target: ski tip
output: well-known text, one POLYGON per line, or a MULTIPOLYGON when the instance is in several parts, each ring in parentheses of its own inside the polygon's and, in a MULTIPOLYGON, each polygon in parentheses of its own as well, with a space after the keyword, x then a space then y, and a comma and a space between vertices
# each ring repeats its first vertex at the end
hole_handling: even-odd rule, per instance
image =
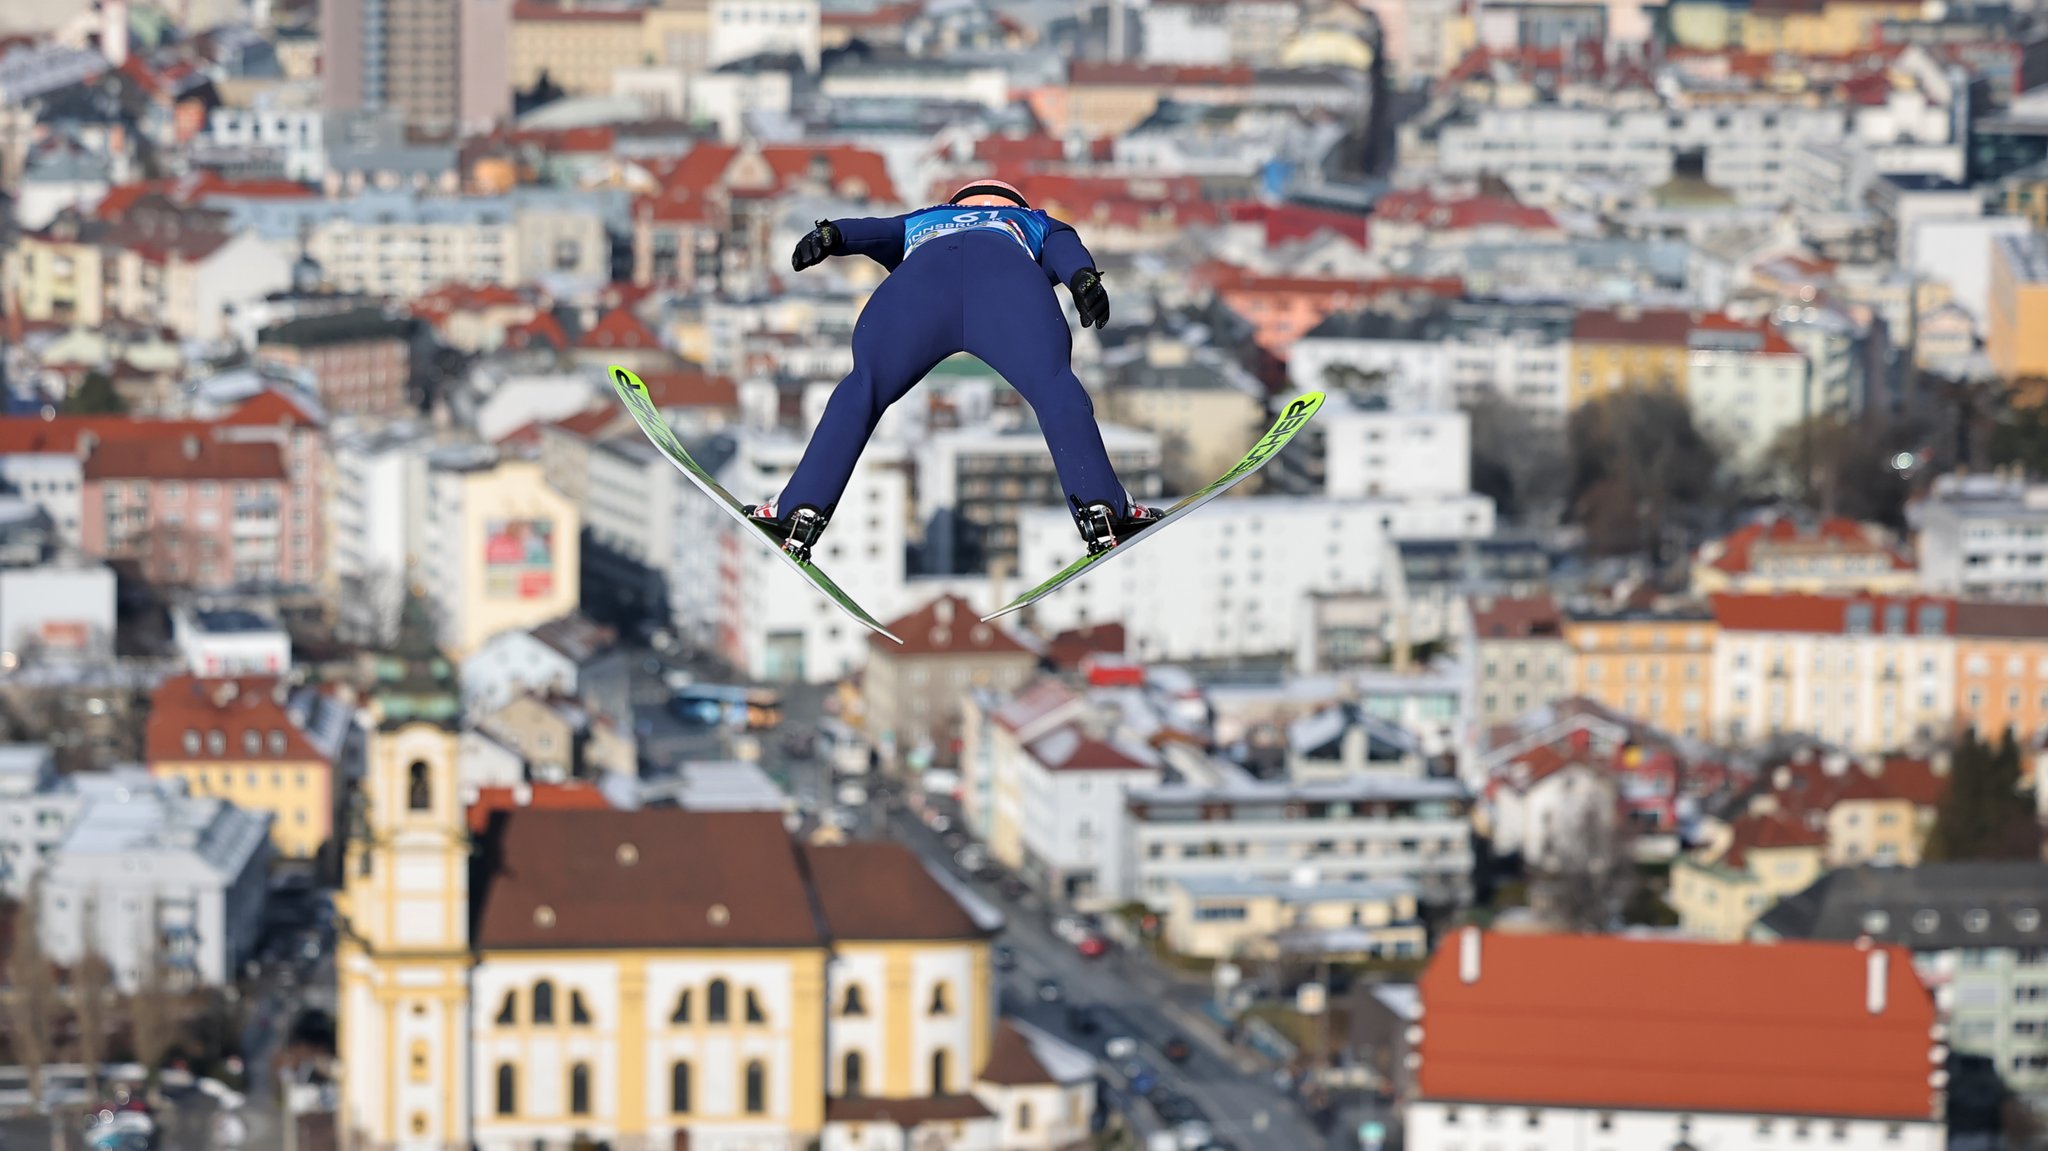
POLYGON ((997 610, 991 614, 980 617, 982 622, 992 622, 1019 610, 1024 604, 1011 604, 997 610))
POLYGON ((878 634, 900 645, 904 645, 904 640, 886 629, 878 627, 874 629, 878 634))
POLYGON ((644 389, 644 385, 634 373, 620 366, 614 365, 608 370, 615 385, 639 390, 644 389))

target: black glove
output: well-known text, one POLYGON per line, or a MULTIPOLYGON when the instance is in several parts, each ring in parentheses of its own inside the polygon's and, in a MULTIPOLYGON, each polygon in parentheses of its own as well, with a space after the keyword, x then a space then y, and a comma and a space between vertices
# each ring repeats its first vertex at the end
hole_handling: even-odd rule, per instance
POLYGON ((1085 268, 1076 272, 1069 282, 1069 287, 1075 301, 1081 324, 1084 328, 1092 326, 1099 328, 1106 327, 1109 316, 1109 300, 1099 272, 1092 268, 1085 268))
POLYGON ((822 262, 839 246, 841 237, 836 227, 828 220, 815 221, 815 228, 799 240, 792 257, 792 268, 798 272, 822 262))

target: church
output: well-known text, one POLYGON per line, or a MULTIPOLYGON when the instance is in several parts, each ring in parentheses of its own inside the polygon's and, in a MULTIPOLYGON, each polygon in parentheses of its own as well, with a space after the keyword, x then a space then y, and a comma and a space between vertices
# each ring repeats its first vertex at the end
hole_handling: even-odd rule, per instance
POLYGON ((932 874, 910 850, 892 843, 804 844, 773 813, 522 809, 496 812, 473 834, 457 790, 460 696, 415 599, 397 653, 381 660, 369 702, 364 777, 350 821, 337 950, 343 1146, 360 1151, 557 1151, 602 1147, 617 1151, 838 1151, 932 1147, 1013 1151, 1070 1146, 1086 1140, 1095 1103, 1093 1058, 1041 1031, 999 1018, 989 951, 1000 917, 932 874))

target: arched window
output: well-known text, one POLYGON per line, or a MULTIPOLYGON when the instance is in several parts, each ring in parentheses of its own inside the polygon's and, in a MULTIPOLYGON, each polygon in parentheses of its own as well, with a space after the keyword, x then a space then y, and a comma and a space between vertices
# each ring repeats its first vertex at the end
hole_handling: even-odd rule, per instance
POLYGON ((1020 1101, 1017 1114, 1017 1127, 1020 1132, 1031 1130, 1033 1119, 1032 1105, 1027 1101, 1020 1101))
POLYGON ((933 1016, 943 1016, 950 1013, 950 984, 942 980, 933 985, 929 1010, 929 1014, 933 1016))
POLYGON ((713 1023, 723 1023, 728 1021, 728 987, 723 979, 712 980, 707 989, 707 1021, 713 1023))
POLYGON ((501 1025, 510 1025, 516 1022, 518 994, 516 990, 507 991, 500 1010, 496 1018, 496 1022, 501 1025))
POLYGON ((580 991, 571 989, 569 999, 570 1023, 574 1025, 586 1025, 590 1023, 591 1019, 580 991))
POLYGON ((569 1112, 574 1115, 588 1115, 590 1111, 590 1072, 587 1064, 579 1062, 571 1066, 569 1090, 569 1112))
POLYGON ((862 1054, 856 1051, 846 1053, 843 1062, 843 1094, 848 1097, 857 1097, 862 1095, 864 1063, 862 1054))
POLYGON ((686 1062, 678 1061, 671 1066, 671 1112, 675 1114, 688 1114, 691 1109, 691 1066, 686 1062))
POLYGON ((931 1058, 931 1080, 930 1093, 934 1095, 945 1094, 949 1064, 949 1055, 945 1048, 933 1051, 931 1058))
POLYGON ((842 1002, 841 1013, 843 1017, 861 1017, 866 1014, 861 987, 857 984, 847 986, 842 1002))
POLYGON ((671 1023, 679 1025, 689 1023, 691 1018, 691 989, 685 988, 679 993, 676 1005, 671 1016, 671 1023))
POLYGON ((745 1022, 753 1024, 761 1024, 766 1022, 764 1014, 760 1006, 756 993, 751 987, 744 991, 743 1000, 745 1022))
POLYGON ((431 791, 428 765, 421 761, 415 761, 409 766, 408 809, 417 812, 427 811, 431 809, 431 791))
POLYGON ((745 1111, 749 1114, 761 1114, 765 1112, 765 1067, 759 1060, 748 1061, 745 1070, 745 1111))
POLYGON ((551 982, 543 980, 535 984, 533 991, 532 1022, 536 1024, 550 1024, 554 1023, 553 1002, 553 988, 551 982))
POLYGON ((496 1085, 495 1110, 499 1116, 510 1116, 517 1112, 516 1073, 514 1067, 508 1063, 500 1063, 496 1071, 496 1085))

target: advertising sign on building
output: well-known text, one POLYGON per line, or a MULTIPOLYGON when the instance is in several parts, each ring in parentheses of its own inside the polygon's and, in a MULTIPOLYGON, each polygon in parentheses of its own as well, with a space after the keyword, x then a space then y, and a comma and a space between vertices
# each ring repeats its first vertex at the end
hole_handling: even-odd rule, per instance
POLYGON ((550 595, 553 589, 554 546, 552 521, 533 519, 509 519, 487 521, 485 547, 486 593, 495 598, 535 599, 550 595))

